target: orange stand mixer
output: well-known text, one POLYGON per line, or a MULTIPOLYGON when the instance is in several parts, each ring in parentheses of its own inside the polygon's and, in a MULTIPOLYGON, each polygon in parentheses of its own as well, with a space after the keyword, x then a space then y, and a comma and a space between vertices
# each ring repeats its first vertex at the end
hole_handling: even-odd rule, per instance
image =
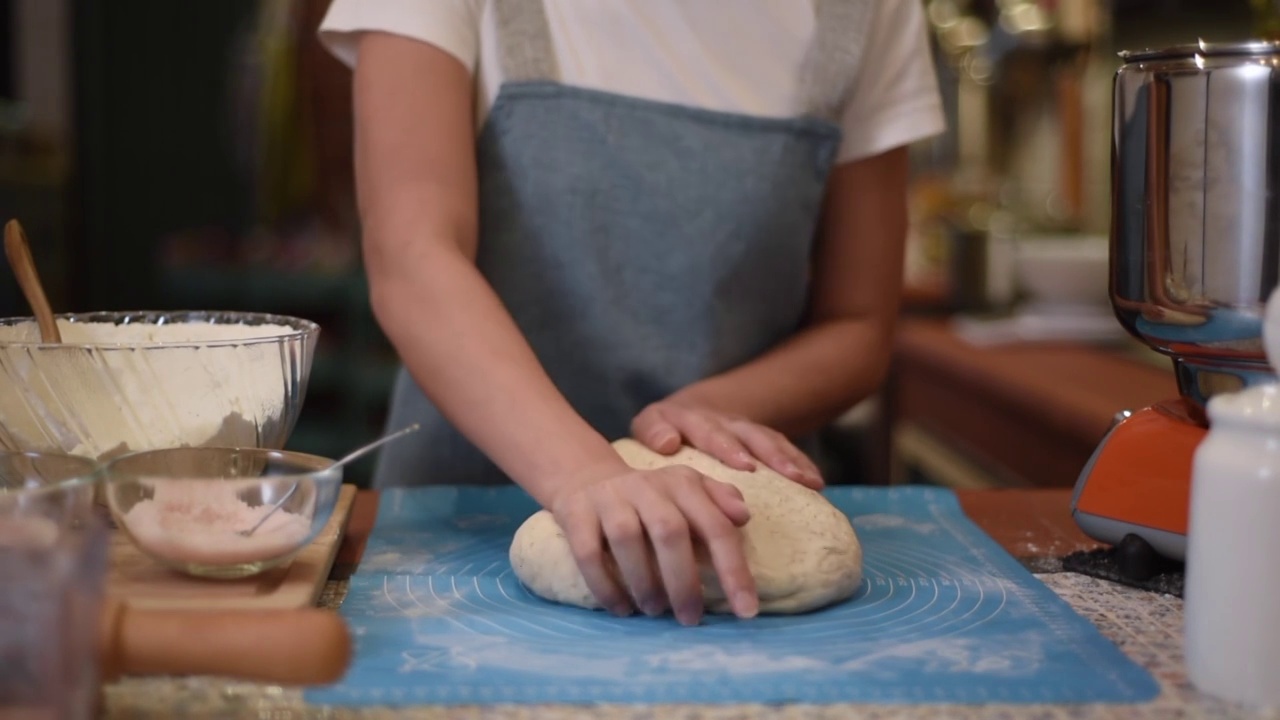
POLYGON ((1151 407, 1121 413, 1081 473, 1072 500, 1073 517, 1087 535, 1118 548, 1120 572, 1139 580, 1185 558, 1193 454, 1207 429, 1203 406, 1215 394, 1277 379, 1263 354, 1262 327, 1265 304, 1280 274, 1280 125, 1272 121, 1280 111, 1280 45, 1269 42, 1193 45, 1125 53, 1114 83, 1112 164, 1111 301, 1117 317, 1129 333, 1173 360, 1179 396, 1151 407))

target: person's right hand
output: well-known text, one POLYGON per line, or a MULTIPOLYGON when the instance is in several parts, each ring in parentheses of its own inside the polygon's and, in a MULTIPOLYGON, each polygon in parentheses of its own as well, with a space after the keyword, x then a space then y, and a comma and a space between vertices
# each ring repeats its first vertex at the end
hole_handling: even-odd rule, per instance
POLYGON ((589 589, 601 604, 616 615, 629 615, 636 608, 653 617, 671 609, 680 623, 693 626, 701 620, 704 602, 694 540, 704 543, 720 583, 735 614, 746 619, 758 613, 758 594, 747 564, 739 526, 746 523, 750 514, 737 488, 709 478, 691 468, 677 465, 657 469, 608 471, 602 478, 566 487, 549 507, 567 538, 574 557, 589 589))

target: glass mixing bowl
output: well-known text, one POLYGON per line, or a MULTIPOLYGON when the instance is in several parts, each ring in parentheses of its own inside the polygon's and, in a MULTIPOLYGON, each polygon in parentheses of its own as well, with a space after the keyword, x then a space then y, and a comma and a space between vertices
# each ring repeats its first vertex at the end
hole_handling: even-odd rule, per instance
POLYGON ((300 318, 259 313, 186 311, 178 312, 112 312, 59 315, 63 344, 43 344, 33 318, 0 319, 0 385, 14 390, 0 394, 0 450, 58 452, 104 460, 134 451, 189 446, 282 448, 295 426, 305 396, 320 326, 300 318))
POLYGON ((204 448, 159 449, 128 454, 109 461, 102 469, 104 494, 114 520, 141 552, 169 568, 198 577, 235 579, 256 574, 287 564, 314 539, 331 517, 342 483, 342 467, 332 467, 333 460, 302 453, 254 448, 204 448))

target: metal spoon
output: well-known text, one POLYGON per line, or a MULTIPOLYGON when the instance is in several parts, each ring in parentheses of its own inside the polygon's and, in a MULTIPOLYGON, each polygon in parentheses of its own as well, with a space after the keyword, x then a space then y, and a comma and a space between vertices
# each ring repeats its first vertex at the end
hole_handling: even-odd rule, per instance
POLYGON ((14 219, 6 223, 4 242, 6 256, 19 285, 37 320, 42 342, 60 344, 61 338, 55 319, 40 280, 25 233, 18 221, 14 219))
MULTIPOLYGON (((418 430, 420 426, 416 423, 386 435, 358 448, 330 465, 315 472, 325 472, 340 467, 360 458, 371 451, 387 443, 418 430)), ((236 532, 243 536, 250 536, 266 522, 293 494, 299 487, 300 481, 295 481, 293 485, 280 500, 250 528, 236 532)))

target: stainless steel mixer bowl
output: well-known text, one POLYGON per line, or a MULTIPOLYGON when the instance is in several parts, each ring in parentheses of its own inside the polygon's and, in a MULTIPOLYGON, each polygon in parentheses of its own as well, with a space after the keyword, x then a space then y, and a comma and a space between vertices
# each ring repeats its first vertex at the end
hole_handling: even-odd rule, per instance
POLYGON ((59 315, 63 344, 42 344, 33 318, 0 318, 0 450, 62 452, 104 460, 132 451, 213 445, 281 449, 297 422, 307 389, 320 326, 300 318, 260 313, 192 311, 170 312, 141 311, 59 315), (222 326, 185 330, 175 339, 138 338, 161 325, 222 326), (88 324, 102 324, 91 334, 88 324))
POLYGON ((1111 298, 1118 319, 1129 332, 1173 360, 1181 396, 1201 406, 1214 394, 1276 379, 1265 358, 1261 340, 1263 310, 1280 270, 1280 45, 1266 41, 1229 44, 1201 44, 1125 53, 1114 82, 1114 122, 1112 175, 1111 298))

